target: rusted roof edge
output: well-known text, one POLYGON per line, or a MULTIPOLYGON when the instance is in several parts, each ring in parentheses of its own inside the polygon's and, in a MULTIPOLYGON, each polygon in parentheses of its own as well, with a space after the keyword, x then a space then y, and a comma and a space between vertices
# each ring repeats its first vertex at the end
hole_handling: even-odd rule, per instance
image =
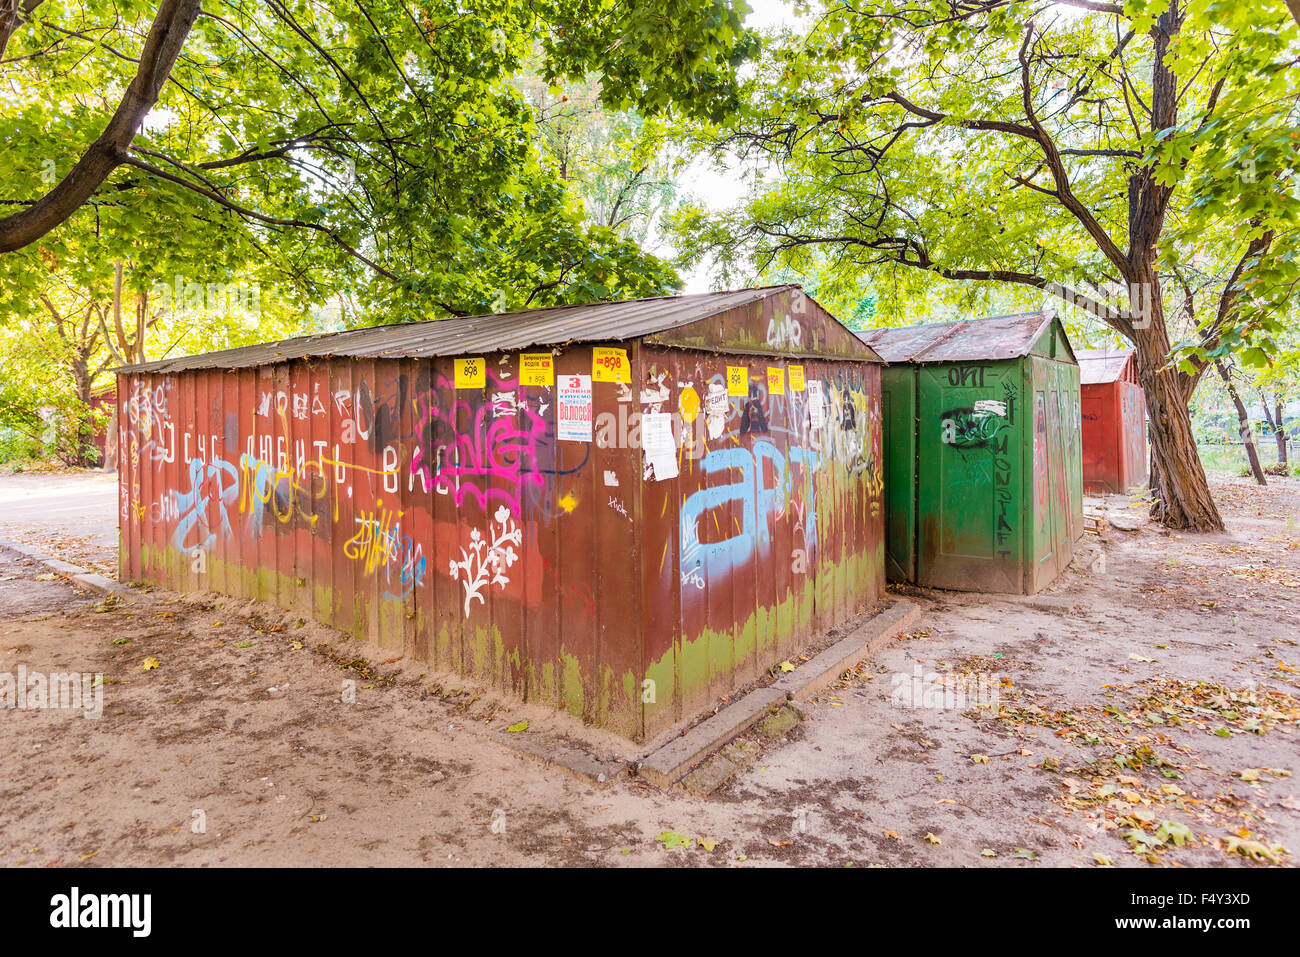
MULTIPOLYGON (((380 330, 398 330, 404 327, 414 328, 426 323, 463 322, 494 317, 502 314, 488 314, 413 322, 398 322, 325 333, 318 333, 187 356, 180 356, 115 367, 111 371, 118 374, 157 373, 162 374, 203 369, 254 368, 303 359, 323 360, 346 358, 431 358, 478 354, 488 351, 478 345, 459 350, 454 346, 440 348, 438 352, 427 355, 413 355, 411 347, 379 351, 359 356, 345 351, 315 350, 304 352, 295 350, 293 355, 275 355, 274 348, 294 344, 307 344, 314 340, 348 342, 380 330), (220 359, 251 355, 259 348, 267 353, 256 361, 224 365, 220 359)), ((744 306, 798 286, 788 283, 776 285, 680 296, 645 297, 637 299, 561 305, 513 311, 517 314, 536 316, 565 309, 598 308, 661 301, 669 304, 673 299, 716 297, 720 300, 743 293, 753 295, 719 305, 717 310, 678 325, 667 324, 657 331, 673 328, 686 328, 730 309, 744 306)), ((541 338, 515 343, 502 351, 515 351, 544 346, 558 346, 581 342, 627 341, 645 338, 653 333, 649 331, 620 335, 613 331, 597 336, 564 340, 541 338)))

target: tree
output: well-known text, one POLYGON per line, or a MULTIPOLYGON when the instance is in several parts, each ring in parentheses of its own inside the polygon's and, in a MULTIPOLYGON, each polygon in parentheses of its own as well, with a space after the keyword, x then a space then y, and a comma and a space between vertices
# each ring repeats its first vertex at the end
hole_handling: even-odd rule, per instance
POLYGON ((587 220, 632 240, 643 250, 651 250, 660 218, 673 210, 678 198, 675 181, 691 157, 674 143, 675 125, 644 117, 634 110, 609 111, 601 104, 599 87, 589 82, 571 83, 558 87, 549 86, 536 74, 528 74, 515 80, 534 115, 545 163, 583 200, 587 220))
POLYGON ((1267 485, 1264 470, 1261 464, 1258 448, 1254 436, 1254 429, 1248 411, 1234 380, 1233 371, 1225 360, 1220 358, 1214 364, 1236 412, 1238 423, 1238 432, 1246 453, 1251 473, 1259 485, 1267 485))
POLYGON ((1270 329, 1252 304, 1288 293, 1294 277, 1295 213, 1283 210, 1295 148, 1262 155, 1251 188, 1241 189, 1242 166, 1224 162, 1262 116, 1285 128, 1295 104, 1285 81, 1296 33, 1283 11, 1252 12, 1243 22, 1270 34, 1249 57, 1249 75, 1239 67, 1242 19, 1209 0, 1111 3, 1080 0, 1047 6, 1001 0, 955 4, 933 0, 860 4, 826 0, 808 33, 774 38, 723 144, 772 168, 763 189, 741 209, 723 217, 685 216, 688 256, 709 252, 731 263, 796 257, 806 248, 820 249, 845 275, 872 273, 902 291, 929 291, 941 282, 1013 284, 1076 307, 1105 322, 1133 345, 1151 419, 1153 516, 1172 528, 1222 529, 1195 444, 1188 406, 1198 381, 1217 351, 1248 341, 1266 351, 1270 329), (1193 341, 1178 365, 1171 364, 1171 268, 1188 253, 1177 249, 1213 218, 1223 243, 1210 254, 1229 265, 1207 318, 1196 317, 1193 341))
POLYGON ((156 11, 98 0, 47 2, 5 22, 12 35, 0 74, 9 95, 0 101, 0 125, 13 150, 14 175, 0 185, 0 203, 19 209, 0 221, 0 251, 35 267, 34 245, 61 225, 90 230, 102 211, 141 193, 163 192, 209 219, 237 227, 287 278, 324 296, 345 290, 376 320, 458 314, 508 306, 663 292, 676 282, 673 271, 606 227, 587 225, 565 187, 537 161, 531 112, 507 80, 537 44, 547 78, 601 76, 606 107, 635 106, 647 114, 721 115, 735 102, 735 72, 753 46, 740 24, 745 8, 718 0, 687 0, 676 4, 581 2, 434 2, 417 9, 400 0, 269 0, 264 4, 219 0, 200 9, 196 0, 163 0, 156 11), (120 102, 107 99, 125 64, 134 77, 120 102), (51 167, 63 172, 52 185, 46 181, 51 167))
MULTIPOLYGON (((131 143, 146 117, 153 108, 200 11, 200 0, 162 0, 139 54, 136 73, 103 131, 85 151, 70 171, 53 189, 0 221, 0 254, 31 244, 65 221, 90 198, 116 168, 126 161, 131 143)), ((0 53, 6 45, 19 21, 10 8, 0 26, 0 53)), ((42 0, 24 0, 24 18, 31 19, 42 0)))
POLYGON ((1254 385, 1263 409, 1263 414, 1276 443, 1279 471, 1286 475, 1288 463, 1288 438, 1290 430, 1287 423, 1287 410, 1291 399, 1300 394, 1300 349, 1293 346, 1278 356, 1270 366, 1256 372, 1254 385))

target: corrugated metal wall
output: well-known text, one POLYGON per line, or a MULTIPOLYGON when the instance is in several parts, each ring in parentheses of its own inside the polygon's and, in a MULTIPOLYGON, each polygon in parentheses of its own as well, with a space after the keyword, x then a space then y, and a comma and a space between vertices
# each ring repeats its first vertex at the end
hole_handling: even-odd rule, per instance
POLYGON ((1038 346, 1043 353, 1013 359, 894 364, 884 372, 888 406, 886 463, 890 577, 931 587, 991 592, 1034 593, 1049 584, 1071 561, 1074 542, 1083 534, 1082 511, 1079 372, 1055 323, 1038 346))
POLYGON ((883 524, 878 365, 804 359, 799 362, 648 349, 641 354, 645 377, 640 400, 644 412, 656 406, 699 409, 687 432, 695 454, 683 455, 678 476, 664 481, 645 481, 642 498, 643 589, 646 624, 644 674, 654 682, 658 701, 646 705, 647 728, 651 734, 750 680, 806 645, 808 640, 878 600, 883 588, 883 524), (739 368, 746 371, 744 396, 727 397, 728 373, 739 368), (791 366, 804 381, 801 389, 790 386, 791 366))
MULTIPOLYGON (((521 385, 519 353, 483 355, 480 384, 454 359, 306 360, 251 369, 120 376, 121 575, 181 590, 207 589, 271 602, 531 700, 543 701, 630 737, 642 738, 744 683, 821 631, 871 604, 883 591, 878 365, 861 362, 728 355, 610 342, 627 356, 618 381, 590 381, 601 366, 590 344, 567 349, 554 358, 553 385, 521 385), (591 390, 591 442, 562 439, 559 394, 579 395, 591 390), (676 412, 674 449, 653 456, 641 448, 641 425, 659 427, 676 412), (728 376, 746 369, 744 394, 727 395, 728 376), (802 368, 804 388, 791 387, 791 365, 802 368)), ((754 322, 779 307, 766 300, 747 315, 754 322)))
POLYGON ((1083 487, 1090 492, 1126 493, 1130 488, 1146 484, 1148 477, 1148 458, 1146 440, 1146 414, 1145 395, 1140 385, 1122 379, 1112 382, 1085 384, 1081 387, 1083 431, 1083 487))
POLYGON ((1032 537, 1027 558, 1030 575, 1026 580, 1027 592, 1034 593, 1052 582, 1072 561, 1074 542, 1082 536, 1082 457, 1080 385, 1078 366, 1036 355, 1027 359, 1034 405, 1032 424, 1032 471, 1026 477, 1032 484, 1032 537))

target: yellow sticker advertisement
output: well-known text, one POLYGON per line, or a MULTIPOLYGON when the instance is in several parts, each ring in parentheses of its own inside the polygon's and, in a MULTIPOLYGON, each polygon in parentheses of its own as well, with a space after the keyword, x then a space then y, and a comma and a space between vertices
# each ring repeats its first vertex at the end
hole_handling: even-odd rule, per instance
POLYGON ((744 366, 727 366, 727 372, 728 396, 748 396, 748 368, 744 366))
POLYGON ((801 365, 789 365, 788 370, 790 389, 793 392, 805 391, 804 367, 801 365))
POLYGON ((630 364, 625 350, 620 348, 604 347, 593 347, 593 380, 599 382, 608 382, 631 383, 630 364))
POLYGON ((679 397, 679 411, 684 421, 688 423, 693 422, 699 413, 701 405, 699 395, 693 387, 685 386, 681 391, 679 397))
POLYGON ((769 395, 784 395, 785 389, 785 378, 783 369, 776 367, 768 367, 767 374, 767 383, 769 395))
POLYGON ((525 386, 552 386, 554 382, 553 356, 548 352, 538 354, 520 354, 520 383, 525 386))
POLYGON ((466 357, 454 359, 454 383, 456 389, 482 389, 485 385, 485 360, 481 357, 466 357))

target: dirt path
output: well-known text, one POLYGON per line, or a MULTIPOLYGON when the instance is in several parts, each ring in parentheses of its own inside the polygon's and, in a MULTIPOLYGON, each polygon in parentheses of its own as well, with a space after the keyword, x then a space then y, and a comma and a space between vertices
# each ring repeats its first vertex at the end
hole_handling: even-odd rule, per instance
MULTIPOLYGON (((536 710, 461 693, 405 661, 256 605, 154 594, 138 604, 108 606, 18 560, 0 558, 0 673, 71 671, 104 674, 102 718, 93 721, 68 710, 0 710, 0 865, 169 865, 593 864, 598 865, 1131 865, 1292 863, 1300 841, 1300 632, 1300 483, 1279 483, 1262 492, 1225 479, 1217 485, 1231 528, 1226 536, 1165 535, 1149 527, 1108 535, 1038 602, 934 592, 909 593, 926 611, 922 625, 805 711, 805 719, 780 740, 763 742, 755 763, 708 798, 658 792, 633 779, 594 787, 485 738, 525 716, 532 732, 566 727, 536 710), (906 706, 916 668, 941 694, 962 673, 988 676, 981 690, 997 689, 998 708, 906 706), (666 833, 717 840, 713 849, 674 847, 666 833)), ((618 745, 591 732, 583 737, 608 750, 618 745)))

